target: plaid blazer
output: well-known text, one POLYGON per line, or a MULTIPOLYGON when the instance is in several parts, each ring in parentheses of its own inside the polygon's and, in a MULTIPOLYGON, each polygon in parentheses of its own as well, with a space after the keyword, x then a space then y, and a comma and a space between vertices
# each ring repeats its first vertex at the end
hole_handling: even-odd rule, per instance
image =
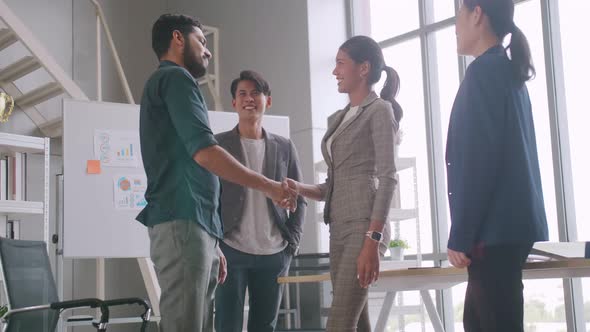
POLYGON ((392 107, 390 103, 378 97, 375 92, 371 92, 363 101, 355 115, 341 126, 341 122, 350 105, 328 117, 328 129, 322 141, 322 153, 328 167, 328 172, 326 182, 319 185, 326 203, 324 209, 324 220, 327 224, 332 221, 344 222, 357 220, 376 220, 386 222, 395 188, 397 182, 395 178, 396 169, 394 159, 394 147, 397 140, 398 122, 394 119, 392 107), (331 159, 327 152, 327 139, 332 135, 331 159))

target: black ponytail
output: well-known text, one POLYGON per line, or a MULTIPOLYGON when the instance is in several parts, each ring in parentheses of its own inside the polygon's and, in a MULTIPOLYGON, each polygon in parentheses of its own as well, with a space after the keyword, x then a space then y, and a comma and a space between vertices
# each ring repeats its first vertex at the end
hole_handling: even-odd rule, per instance
POLYGON ((395 120, 399 123, 403 116, 403 110, 400 104, 395 99, 399 91, 400 85, 400 79, 397 71, 393 68, 385 65, 384 70, 386 74, 386 80, 384 85, 380 93, 381 98, 390 102, 392 106, 395 120))
POLYGON ((521 82, 525 82, 535 77, 536 71, 532 62, 530 49, 527 38, 521 30, 514 24, 510 43, 507 47, 510 51, 510 57, 514 68, 514 72, 517 80, 521 82))

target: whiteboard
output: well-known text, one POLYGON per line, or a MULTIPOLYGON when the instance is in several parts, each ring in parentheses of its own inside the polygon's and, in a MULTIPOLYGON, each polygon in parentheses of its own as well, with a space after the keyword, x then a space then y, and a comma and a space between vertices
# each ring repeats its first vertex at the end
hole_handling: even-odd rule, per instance
MULTIPOLYGON (((134 219, 140 210, 121 210, 114 207, 114 178, 119 175, 145 175, 140 157, 138 167, 101 167, 101 174, 86 174, 87 161, 95 159, 94 152, 94 130, 139 131, 139 105, 70 100, 64 98, 63 111, 64 202, 63 241, 64 257, 75 258, 122 258, 149 257, 149 240, 146 227, 134 219)), ((239 122, 236 112, 209 112, 209 118, 212 131, 216 133, 230 130, 239 122)), ((264 115, 263 124, 265 130, 289 138, 289 117, 264 115)))

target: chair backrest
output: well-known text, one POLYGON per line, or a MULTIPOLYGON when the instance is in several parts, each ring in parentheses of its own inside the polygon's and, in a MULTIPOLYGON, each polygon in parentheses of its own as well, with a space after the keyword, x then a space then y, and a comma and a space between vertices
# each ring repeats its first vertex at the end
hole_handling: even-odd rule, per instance
MULTIPOLYGON (((3 276, 5 282, 4 289, 8 297, 8 301, 11 310, 21 308, 48 304, 59 301, 53 276, 51 270, 46 244, 41 241, 29 241, 0 238, 0 254, 3 276)), ((54 332, 60 314, 55 310, 48 309, 44 310, 16 314, 9 319, 7 331, 12 332, 36 331, 43 332, 54 332)))

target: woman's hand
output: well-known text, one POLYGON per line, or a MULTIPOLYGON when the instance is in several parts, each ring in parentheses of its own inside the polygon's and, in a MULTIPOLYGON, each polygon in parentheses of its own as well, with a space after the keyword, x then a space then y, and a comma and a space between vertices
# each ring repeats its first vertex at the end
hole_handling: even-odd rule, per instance
POLYGON ((451 249, 447 248, 447 253, 450 263, 454 266, 458 268, 462 268, 467 267, 471 264, 471 260, 462 252, 455 251, 451 249))
POLYGON ((359 255, 357 259, 357 277, 359 281, 360 287, 366 288, 373 282, 377 281, 379 274, 379 265, 380 261, 379 252, 379 242, 373 240, 366 237, 363 246, 359 255))

